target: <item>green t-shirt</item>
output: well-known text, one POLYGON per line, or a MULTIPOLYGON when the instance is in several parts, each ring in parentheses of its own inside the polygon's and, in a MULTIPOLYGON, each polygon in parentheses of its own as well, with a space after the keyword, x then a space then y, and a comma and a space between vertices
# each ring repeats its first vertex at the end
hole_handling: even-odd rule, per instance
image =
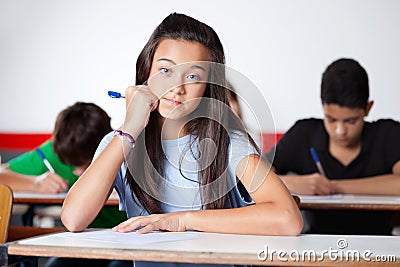
MULTIPOLYGON (((36 151, 32 149, 32 151, 25 153, 20 156, 9 161, 8 164, 10 169, 15 172, 27 175, 40 175, 48 171, 47 167, 45 165, 36 151)), ((62 163, 54 151, 52 145, 52 141, 48 141, 39 146, 40 149, 54 169, 56 173, 68 181, 70 187, 74 184, 79 177, 73 174, 75 167, 62 163)), ((96 228, 109 228, 114 226, 125 220, 126 220, 126 213, 119 211, 117 207, 103 207, 95 219, 90 226, 96 228)))

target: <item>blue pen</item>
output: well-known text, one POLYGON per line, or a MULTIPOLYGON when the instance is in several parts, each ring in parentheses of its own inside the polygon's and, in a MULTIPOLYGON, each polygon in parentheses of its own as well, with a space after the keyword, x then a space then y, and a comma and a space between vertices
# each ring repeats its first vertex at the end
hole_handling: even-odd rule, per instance
POLYGON ((318 170, 321 175, 326 177, 325 173, 320 160, 318 155, 316 151, 312 146, 310 149, 310 150, 312 157, 316 165, 318 170))
POLYGON ((118 92, 112 91, 108 91, 108 95, 112 98, 124 98, 126 97, 122 94, 118 92))
POLYGON ((55 170, 54 169, 49 162, 45 157, 45 156, 42 151, 38 148, 35 149, 35 150, 39 156, 42 160, 45 165, 50 172, 55 173, 55 170))

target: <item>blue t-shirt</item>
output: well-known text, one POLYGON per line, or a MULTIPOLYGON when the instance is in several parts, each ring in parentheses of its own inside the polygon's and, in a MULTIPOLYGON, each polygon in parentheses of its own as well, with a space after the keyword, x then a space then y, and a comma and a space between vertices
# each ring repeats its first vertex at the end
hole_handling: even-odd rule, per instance
MULTIPOLYGON (((170 140, 162 140, 163 151, 165 155, 164 170, 164 181, 160 185, 160 190, 162 197, 161 206, 164 213, 187 210, 199 210, 202 206, 200 195, 199 180, 198 172, 199 168, 196 158, 200 157, 198 139, 191 135, 187 135, 181 138, 170 140)), ((235 208, 245 206, 253 203, 247 192, 239 189, 237 185, 236 170, 238 163, 247 156, 253 154, 259 154, 248 139, 247 135, 240 132, 234 131, 229 134, 230 138, 230 144, 228 150, 228 165, 226 171, 230 186, 228 190, 226 208, 235 208)), ((120 197, 120 209, 127 212, 127 217, 143 216, 149 214, 143 207, 135 202, 132 197, 132 192, 129 186, 125 182, 125 176, 128 163, 124 162, 117 174, 114 186, 120 197)), ((99 155, 113 138, 113 133, 109 133, 102 140, 95 154, 94 159, 99 155)), ((162 263, 164 264, 157 263, 157 266, 192 266, 188 264, 162 263)), ((139 266, 156 266, 152 263, 140 262, 139 266)), ((196 265, 193 266, 212 266, 210 265, 196 265)), ((215 156, 219 156, 217 152, 215 156)))

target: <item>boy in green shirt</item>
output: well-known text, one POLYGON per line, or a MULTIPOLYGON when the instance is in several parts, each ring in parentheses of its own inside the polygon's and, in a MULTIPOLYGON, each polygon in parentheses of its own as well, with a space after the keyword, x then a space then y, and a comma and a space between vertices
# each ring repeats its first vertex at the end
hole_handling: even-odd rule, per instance
MULTIPOLYGON (((7 164, 3 164, 0 169, 0 183, 7 184, 15 191, 46 193, 58 193, 67 191, 75 182, 90 164, 96 149, 102 138, 108 133, 112 131, 110 123, 110 118, 105 111, 98 106, 92 103, 77 102, 73 105, 68 107, 59 113, 57 117, 53 133, 52 138, 35 149, 9 161, 7 164), (47 160, 51 165, 50 169, 45 164, 39 153, 42 153, 47 160)), ((121 267, 132 266, 132 261, 120 261, 77 259, 52 258, 47 262, 46 267, 73 266, 79 264, 83 266, 106 266, 121 267)), ((91 224, 90 227, 99 228, 109 228, 113 227, 126 219, 126 213, 118 210, 118 207, 103 207, 99 214, 91 224)))
MULTIPOLYGON (((66 191, 73 184, 89 165, 95 151, 103 136, 112 131, 110 124, 110 119, 106 112, 95 104, 89 103, 78 102, 73 105, 66 108, 58 114, 51 140, 47 141, 36 149, 41 151, 52 167, 55 172, 51 172, 46 166, 36 150, 33 150, 11 160, 0 169, 0 182, 9 185, 15 191, 35 192, 44 193, 57 193, 66 191)), ((126 219, 126 214, 119 211, 117 207, 104 207, 93 222, 90 227, 109 228, 114 226, 126 219)))

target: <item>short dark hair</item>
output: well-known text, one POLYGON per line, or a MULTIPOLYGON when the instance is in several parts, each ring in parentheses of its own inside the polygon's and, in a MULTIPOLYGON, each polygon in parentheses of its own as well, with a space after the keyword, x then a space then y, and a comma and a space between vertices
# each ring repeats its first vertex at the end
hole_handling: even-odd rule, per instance
POLYGON ((110 123, 110 118, 105 111, 98 106, 92 103, 77 102, 59 113, 57 117, 53 133, 53 147, 55 152, 63 163, 74 166, 82 166, 91 160, 95 152, 97 147, 104 136, 112 130, 110 123))
POLYGON ((367 107, 369 96, 369 85, 367 72, 358 62, 353 59, 341 58, 330 64, 322 75, 321 90, 321 98, 322 104, 336 104, 343 107, 354 108, 360 108, 364 109, 367 107))

